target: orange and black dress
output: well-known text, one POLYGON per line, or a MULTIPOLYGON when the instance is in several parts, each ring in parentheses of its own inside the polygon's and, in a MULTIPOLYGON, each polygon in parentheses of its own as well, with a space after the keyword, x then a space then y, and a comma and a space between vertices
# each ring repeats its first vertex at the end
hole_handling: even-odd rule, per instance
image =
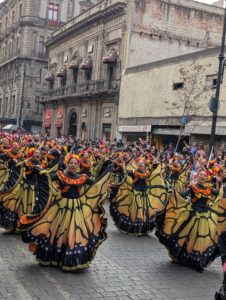
POLYGON ((10 180, 6 184, 4 191, 0 192, 0 226, 6 229, 16 229, 17 223, 20 217, 25 214, 32 213, 40 213, 45 207, 47 203, 52 192, 50 188, 50 178, 48 174, 42 169, 40 164, 36 162, 31 159, 28 159, 22 164, 17 168, 14 168, 10 176, 10 180))
POLYGON ((174 190, 166 207, 166 210, 164 218, 159 218, 157 221, 156 235, 161 243, 168 249, 170 257, 175 261, 181 264, 196 268, 196 269, 201 270, 214 260, 219 253, 218 244, 219 227, 218 223, 221 218, 221 226, 225 224, 226 216, 225 211, 221 214, 221 204, 222 194, 218 196, 218 192, 208 187, 197 184, 196 185, 192 185, 184 192, 180 194, 178 191, 174 190), (190 196, 190 201, 184 198, 190 196))
POLYGON ((162 176, 161 165, 151 172, 147 169, 143 172, 137 170, 129 171, 121 182, 111 182, 110 205, 110 213, 114 221, 117 228, 122 232, 140 236, 145 235, 154 229, 156 214, 160 212, 165 208, 167 196, 166 187, 162 176))
POLYGON ((103 203, 106 193, 110 177, 110 173, 106 174, 96 182, 85 192, 84 187, 94 182, 84 174, 78 174, 74 175, 66 172, 58 171, 52 178, 57 185, 59 193, 50 201, 49 205, 44 212, 35 216, 29 215, 21 217, 19 229, 21 232, 23 241, 29 244, 29 248, 34 254, 39 262, 44 265, 52 265, 57 266, 67 271, 71 271, 88 267, 93 259, 100 243, 104 241, 107 237, 105 230, 107 221, 104 217, 103 203))
POLYGON ((82 158, 81 161, 80 166, 80 170, 82 174, 86 174, 89 177, 93 176, 92 175, 91 170, 91 166, 92 168, 90 161, 88 159, 82 158))
POLYGON ((18 152, 14 152, 10 149, 2 149, 0 155, 0 190, 3 191, 7 182, 12 174, 14 169, 17 168, 17 162, 21 162, 23 159, 23 154, 18 152))

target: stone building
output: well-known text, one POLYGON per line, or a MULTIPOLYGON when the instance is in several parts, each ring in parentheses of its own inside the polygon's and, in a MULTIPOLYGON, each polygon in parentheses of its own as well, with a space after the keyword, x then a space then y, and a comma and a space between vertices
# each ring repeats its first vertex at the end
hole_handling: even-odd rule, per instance
MULTIPOLYGON (((188 54, 135 67, 128 68, 122 78, 119 111, 119 128, 120 136, 125 140, 137 139, 138 136, 145 138, 148 134, 158 145, 172 143, 176 144, 181 129, 183 140, 205 144, 209 143, 211 127, 211 118, 212 114, 209 109, 209 102, 211 97, 214 96, 217 82, 218 60, 218 56, 220 52, 220 48, 214 48, 188 54)), ((224 80, 221 87, 220 104, 216 134, 216 141, 218 145, 226 145, 226 81, 224 80)))
POLYGON ((8 124, 15 124, 17 128, 21 126, 28 130, 39 131, 42 127, 42 106, 40 103, 43 89, 45 89, 46 85, 44 78, 47 72, 48 58, 45 46, 45 42, 49 39, 51 32, 55 31, 59 26, 72 18, 81 11, 77 0, 55 0, 51 1, 45 0, 6 0, 0 4, 0 129, 8 124))
MULTIPOLYGON (((45 111, 44 120, 45 130, 55 136, 72 134, 78 138, 89 138, 112 139, 117 137, 119 126, 131 125, 129 121, 127 125, 123 116, 128 114, 131 110, 130 92, 120 107, 120 116, 118 120, 118 108, 121 77, 127 69, 177 57, 183 55, 195 53, 220 46, 224 11, 220 7, 208 5, 190 0, 104 0, 72 20, 53 33, 51 40, 46 43, 50 56, 49 67, 49 73, 46 79, 49 83, 49 90, 43 102, 45 111)), ((137 100, 142 108, 143 99, 141 94, 137 100)), ((123 130, 134 132, 131 127, 123 130)), ((137 86, 138 79, 134 84, 133 89, 137 86)), ((147 127, 139 129, 146 131, 147 127)), ((150 124, 139 124, 145 126, 150 124)), ((135 100, 132 94, 131 99, 135 100)))
POLYGON ((58 30, 52 34, 52 39, 46 43, 49 53, 49 72, 45 80, 49 82, 49 91, 44 102, 45 111, 44 116, 44 125, 46 132, 54 136, 61 136, 61 134, 72 135, 78 138, 89 139, 100 138, 107 139, 111 139, 115 137, 117 118, 118 105, 119 85, 120 78, 123 67, 123 58, 125 46, 125 41, 126 3, 114 0, 110 1, 104 1, 91 8, 78 16, 63 26, 58 30))

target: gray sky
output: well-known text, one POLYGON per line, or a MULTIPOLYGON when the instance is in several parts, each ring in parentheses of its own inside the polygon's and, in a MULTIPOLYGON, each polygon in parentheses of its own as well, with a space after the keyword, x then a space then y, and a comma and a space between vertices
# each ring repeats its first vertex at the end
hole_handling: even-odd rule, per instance
MULTIPOLYGON (((206 3, 210 4, 214 2, 216 0, 196 0, 194 1, 206 3)), ((5 0, 0 0, 0 3, 4 1, 5 0)))

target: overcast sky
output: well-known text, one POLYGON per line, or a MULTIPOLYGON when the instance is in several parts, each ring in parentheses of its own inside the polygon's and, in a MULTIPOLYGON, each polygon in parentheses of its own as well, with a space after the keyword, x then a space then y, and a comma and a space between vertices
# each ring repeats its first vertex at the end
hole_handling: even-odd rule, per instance
MULTIPOLYGON (((216 0, 196 0, 194 1, 202 2, 210 4, 214 2, 216 0)), ((4 1, 5 0, 0 0, 0 3, 4 1)))

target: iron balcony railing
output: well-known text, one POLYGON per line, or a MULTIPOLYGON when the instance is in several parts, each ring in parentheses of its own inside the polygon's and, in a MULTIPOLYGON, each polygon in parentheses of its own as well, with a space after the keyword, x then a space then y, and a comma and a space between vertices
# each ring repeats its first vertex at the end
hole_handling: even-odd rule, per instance
POLYGON ((119 91, 119 87, 120 83, 119 80, 96 80, 94 81, 89 81, 81 83, 73 84, 69 86, 66 86, 51 90, 47 91, 49 92, 44 93, 46 100, 49 100, 61 97, 80 96, 88 94, 93 94, 105 92, 113 92, 117 93, 119 91))

